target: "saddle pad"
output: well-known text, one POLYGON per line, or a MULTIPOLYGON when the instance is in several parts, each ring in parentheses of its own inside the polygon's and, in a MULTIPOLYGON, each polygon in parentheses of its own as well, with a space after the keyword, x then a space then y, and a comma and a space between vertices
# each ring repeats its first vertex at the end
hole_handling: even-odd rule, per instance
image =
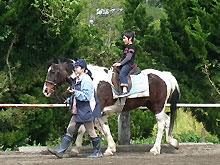
MULTIPOLYGON (((149 90, 148 75, 143 73, 142 71, 140 74, 136 75, 130 75, 132 83, 132 86, 129 92, 129 94, 128 98, 145 97, 149 96, 149 90)), ((113 95, 114 98, 118 98, 118 96, 114 94, 113 93, 114 97, 113 95)))

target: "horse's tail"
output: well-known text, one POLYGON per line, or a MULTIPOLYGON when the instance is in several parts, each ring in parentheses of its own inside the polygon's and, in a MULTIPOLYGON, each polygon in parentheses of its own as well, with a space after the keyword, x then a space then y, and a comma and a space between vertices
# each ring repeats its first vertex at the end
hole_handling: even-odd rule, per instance
POLYGON ((174 122, 176 118, 177 112, 176 114, 177 108, 177 104, 179 100, 180 96, 180 92, 178 83, 175 77, 170 73, 170 74, 169 78, 171 87, 170 94, 168 102, 170 103, 170 109, 171 113, 170 120, 170 124, 169 129, 168 136, 171 136, 172 130, 173 132, 174 122))

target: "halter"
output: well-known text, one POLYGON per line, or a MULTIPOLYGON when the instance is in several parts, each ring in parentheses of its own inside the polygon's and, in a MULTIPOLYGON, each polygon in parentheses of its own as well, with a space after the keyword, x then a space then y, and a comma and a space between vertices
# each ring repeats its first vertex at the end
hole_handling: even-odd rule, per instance
MULTIPOLYGON (((62 102, 64 102, 66 99, 57 93, 55 89, 50 89, 54 91, 53 92, 58 100, 62 102)), ((52 81, 46 79, 45 82, 53 84, 56 89, 56 85, 58 85, 52 81)))
POLYGON ((46 79, 45 82, 52 84, 55 86, 58 85, 54 82, 46 79))

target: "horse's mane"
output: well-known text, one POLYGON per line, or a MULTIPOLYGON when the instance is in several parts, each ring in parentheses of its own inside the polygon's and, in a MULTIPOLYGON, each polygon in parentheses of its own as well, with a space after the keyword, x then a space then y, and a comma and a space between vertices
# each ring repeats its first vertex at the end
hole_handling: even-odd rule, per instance
POLYGON ((68 62, 66 63, 71 64, 75 61, 74 60, 65 58, 66 57, 56 57, 52 58, 50 61, 49 59, 48 66, 49 67, 53 64, 59 64, 59 62, 68 62))
POLYGON ((99 82, 100 81, 105 81, 110 83, 111 81, 111 74, 108 72, 111 72, 107 69, 109 68, 94 65, 92 64, 88 64, 88 68, 92 73, 92 75, 95 81, 99 82))

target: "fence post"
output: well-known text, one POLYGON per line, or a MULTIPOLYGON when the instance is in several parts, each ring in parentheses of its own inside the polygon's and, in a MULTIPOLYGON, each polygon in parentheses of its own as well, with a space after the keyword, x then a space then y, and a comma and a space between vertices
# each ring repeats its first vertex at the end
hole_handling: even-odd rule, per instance
POLYGON ((130 144, 130 112, 128 111, 124 111, 126 112, 122 112, 118 114, 118 144, 121 145, 126 145, 130 144))
POLYGON ((201 131, 201 142, 204 143, 205 141, 205 128, 203 127, 201 131))

